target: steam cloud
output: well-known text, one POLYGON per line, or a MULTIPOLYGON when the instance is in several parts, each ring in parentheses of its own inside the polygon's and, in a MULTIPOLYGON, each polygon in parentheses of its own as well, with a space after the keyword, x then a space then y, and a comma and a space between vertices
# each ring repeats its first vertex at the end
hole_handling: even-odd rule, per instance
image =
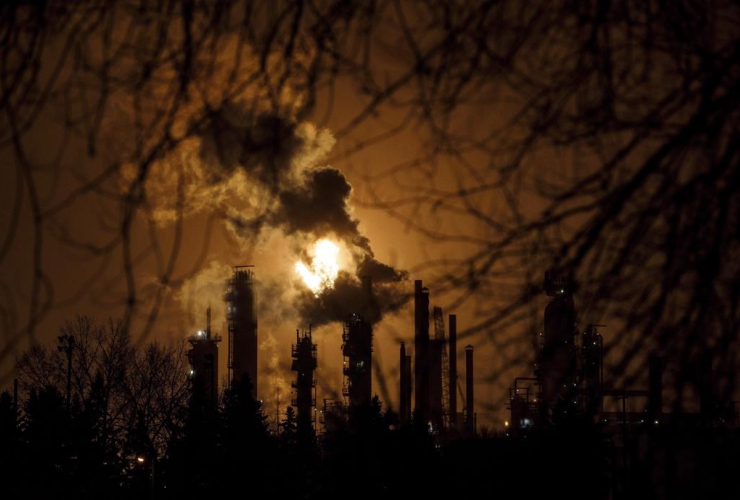
MULTIPOLYGON (((369 241, 359 230, 359 220, 353 217, 350 202, 352 187, 342 172, 335 168, 315 166, 333 145, 333 137, 326 131, 273 114, 252 115, 239 104, 231 103, 212 114, 209 121, 200 129, 200 157, 206 172, 205 178, 213 185, 226 183, 241 173, 266 195, 266 208, 257 214, 231 209, 224 210, 234 233, 246 240, 253 239, 266 228, 278 229, 288 236, 299 236, 302 241, 332 236, 345 244, 355 260, 355 272, 341 271, 333 288, 322 291, 318 297, 308 290, 300 290, 296 307, 303 321, 317 325, 344 320, 350 312, 364 313, 368 320, 376 323, 386 314, 402 307, 409 295, 404 284, 409 274, 376 260, 369 241), (361 280, 362 276, 371 276, 374 284, 374 297, 368 303, 363 292, 361 280)), ((238 206, 238 200, 232 200, 231 206, 238 206)))

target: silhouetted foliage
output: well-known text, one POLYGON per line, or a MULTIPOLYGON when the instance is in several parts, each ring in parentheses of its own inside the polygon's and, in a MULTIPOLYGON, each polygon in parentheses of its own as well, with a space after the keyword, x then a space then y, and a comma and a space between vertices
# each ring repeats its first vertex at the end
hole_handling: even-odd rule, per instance
POLYGON ((224 468, 222 472, 224 479, 222 486, 227 491, 232 491, 243 485, 246 477, 255 493, 268 492, 273 481, 279 480, 277 468, 276 443, 273 437, 269 435, 266 417, 262 412, 262 404, 252 396, 253 387, 249 375, 245 374, 240 380, 233 380, 224 393, 221 413, 222 423, 222 452, 224 468))

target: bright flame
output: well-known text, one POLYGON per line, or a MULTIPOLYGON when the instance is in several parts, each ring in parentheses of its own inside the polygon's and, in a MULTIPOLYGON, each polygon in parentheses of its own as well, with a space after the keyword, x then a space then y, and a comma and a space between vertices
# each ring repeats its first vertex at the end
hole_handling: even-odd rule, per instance
POLYGON ((317 295, 324 289, 332 287, 339 271, 339 266, 337 261, 337 257, 339 252, 339 246, 328 240, 322 239, 315 244, 312 254, 312 261, 309 267, 302 262, 297 262, 295 266, 296 271, 302 279, 307 287, 317 295))

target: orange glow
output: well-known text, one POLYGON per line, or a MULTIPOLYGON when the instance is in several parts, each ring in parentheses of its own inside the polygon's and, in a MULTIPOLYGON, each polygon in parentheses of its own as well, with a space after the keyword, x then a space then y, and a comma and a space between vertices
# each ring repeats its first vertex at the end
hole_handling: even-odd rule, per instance
POLYGON ((322 239, 315 244, 312 253, 312 260, 310 266, 300 261, 295 264, 295 269, 297 273, 301 278, 306 286, 310 289, 317 295, 324 289, 333 287, 334 282, 339 272, 339 266, 337 257, 339 252, 339 247, 334 243, 326 239, 322 239))

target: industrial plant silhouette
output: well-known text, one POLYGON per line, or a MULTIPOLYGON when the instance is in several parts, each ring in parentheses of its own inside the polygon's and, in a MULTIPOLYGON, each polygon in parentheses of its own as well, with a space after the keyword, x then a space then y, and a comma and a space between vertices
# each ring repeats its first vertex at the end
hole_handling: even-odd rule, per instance
MULTIPOLYGON (((373 324, 364 317, 374 301, 372 279, 362 279, 363 299, 347 314, 342 333, 343 378, 342 399, 326 399, 317 407, 315 371, 320 370, 311 325, 296 330, 295 342, 290 346, 293 396, 276 430, 270 433, 254 381, 258 380, 258 282, 253 266, 236 266, 225 287, 228 327, 228 385, 219 388, 218 348, 222 338, 211 330, 211 309, 207 310, 205 327, 190 336, 185 391, 154 402, 143 385, 153 383, 121 364, 137 357, 113 322, 98 338, 99 345, 121 350, 100 367, 116 375, 97 372, 85 399, 71 398, 71 384, 79 384, 79 344, 73 332, 83 333, 93 326, 80 319, 59 338, 58 352, 66 362, 66 395, 51 384, 27 376, 41 352, 28 352, 21 360, 24 398, 16 381, 14 394, 4 393, 0 399, 2 469, 11 497, 46 495, 67 498, 197 498, 227 495, 246 487, 254 494, 322 498, 397 498, 420 495, 431 498, 468 494, 531 499, 548 493, 568 491, 572 498, 682 497, 694 495, 676 479, 684 468, 717 480, 713 485, 698 482, 709 491, 738 487, 729 469, 738 464, 738 455, 705 457, 709 450, 729 452, 737 442, 737 416, 733 405, 715 397, 710 362, 700 366, 698 412, 664 412, 661 357, 649 355, 649 388, 613 387, 604 378, 603 340, 598 325, 578 326, 574 298, 576 286, 568 274, 552 268, 545 273, 543 290, 551 299, 544 311, 544 325, 531 374, 516 378, 510 388, 504 432, 494 433, 477 427, 474 394, 474 348, 465 346, 464 397, 458 411, 458 317, 430 305, 431 291, 416 279, 413 296, 413 349, 401 341, 397 385, 399 396, 398 412, 386 409, 372 388, 373 324), (157 404, 162 426, 171 426, 168 440, 155 443, 147 429, 157 404), (108 408, 118 405, 130 418, 117 433, 108 408), (645 400, 642 410, 625 410, 628 398, 645 400), (621 411, 604 411, 607 397, 621 403, 621 411), (540 480, 526 485, 532 474, 540 480), (179 414, 162 408, 179 407, 179 414)), ((143 353, 142 363, 166 365, 172 359, 151 346, 143 353)), ((186 379, 175 367, 171 380, 186 379)))

